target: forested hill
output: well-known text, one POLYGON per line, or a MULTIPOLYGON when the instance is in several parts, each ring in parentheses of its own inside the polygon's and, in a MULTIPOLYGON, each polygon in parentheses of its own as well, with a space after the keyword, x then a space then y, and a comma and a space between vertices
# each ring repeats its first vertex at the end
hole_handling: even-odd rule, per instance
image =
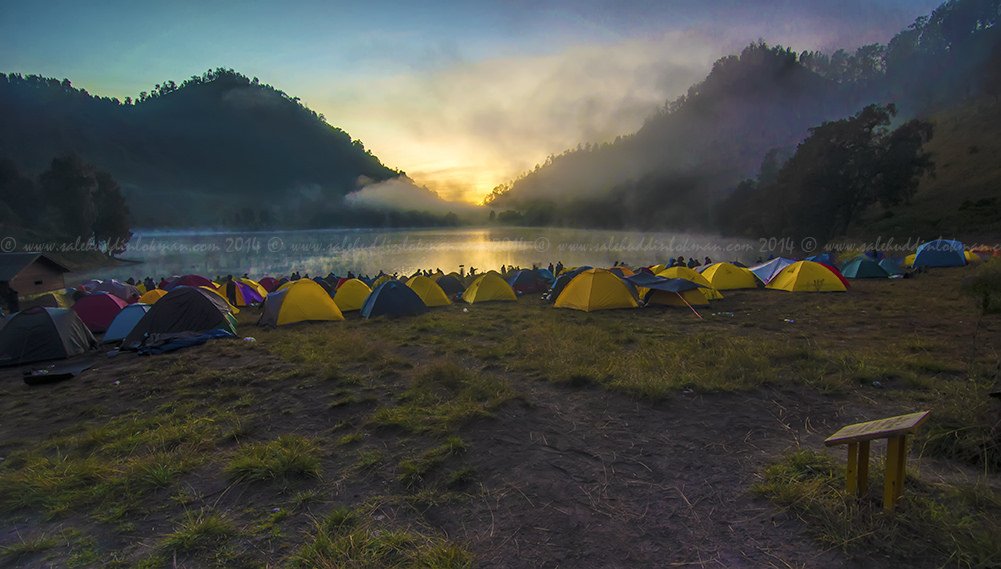
POLYGON ((125 101, 95 96, 73 87, 70 81, 0 73, 0 158, 8 159, 31 176, 44 170, 54 156, 72 153, 114 175, 123 188, 137 225, 147 226, 281 224, 295 226, 335 223, 344 215, 339 206, 344 195, 357 189, 359 178, 381 181, 398 175, 351 137, 286 93, 230 70, 219 69, 191 78, 177 86, 172 80, 125 101))
POLYGON ((617 227, 719 228, 718 205, 742 180, 756 176, 763 165, 779 168, 811 130, 824 122, 850 116, 872 103, 895 103, 898 121, 947 109, 997 89, 996 68, 999 32, 999 0, 951 0, 897 35, 887 45, 868 45, 851 52, 841 50, 832 54, 801 52, 760 42, 717 62, 705 80, 649 118, 640 131, 605 144, 586 144, 553 157, 507 186, 498 187, 486 202, 506 219, 521 223, 617 227))

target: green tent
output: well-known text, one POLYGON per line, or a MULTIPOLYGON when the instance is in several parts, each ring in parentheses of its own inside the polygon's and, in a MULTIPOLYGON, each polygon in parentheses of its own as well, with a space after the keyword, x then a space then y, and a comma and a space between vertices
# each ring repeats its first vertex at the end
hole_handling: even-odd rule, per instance
POLYGON ((847 278, 852 279, 875 278, 889 278, 889 273, 874 260, 867 256, 863 255, 854 258, 842 265, 841 270, 842 274, 847 278))

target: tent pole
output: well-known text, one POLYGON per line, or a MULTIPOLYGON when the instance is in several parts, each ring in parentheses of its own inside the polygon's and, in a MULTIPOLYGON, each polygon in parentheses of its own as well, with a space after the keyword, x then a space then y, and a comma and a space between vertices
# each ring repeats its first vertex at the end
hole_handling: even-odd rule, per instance
POLYGON ((700 313, 689 303, 684 298, 681 294, 682 293, 676 293, 681 299, 695 314, 697 316, 704 321, 704 317, 702 317, 700 313))

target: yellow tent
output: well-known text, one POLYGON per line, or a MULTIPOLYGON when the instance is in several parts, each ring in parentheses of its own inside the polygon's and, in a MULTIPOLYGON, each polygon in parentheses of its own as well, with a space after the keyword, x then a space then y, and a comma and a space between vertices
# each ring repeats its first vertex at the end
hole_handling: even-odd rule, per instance
POLYGON ((902 266, 907 267, 913 267, 913 264, 916 258, 916 254, 912 254, 905 256, 905 257, 903 261, 902 266))
POLYGON ((420 275, 410 278, 407 282, 407 286, 411 288, 424 302, 427 307, 434 307, 450 305, 451 303, 444 291, 435 281, 428 277, 420 275))
POLYGON ((839 278, 829 269, 818 263, 809 261, 798 261, 786 267, 768 283, 767 288, 792 292, 846 292, 846 288, 839 278))
POLYGON ((262 298, 266 298, 268 293, 266 289, 258 282, 249 278, 243 277, 236 280, 254 289, 262 298))
MULTIPOLYGON (((238 314, 239 310, 236 306, 232 305, 223 293, 222 293, 216 288, 204 285, 200 285, 199 288, 209 291, 218 296, 226 301, 230 308, 232 314, 238 314)), ((215 286, 218 287, 218 285, 215 286)))
POLYGON ((967 263, 978 263, 983 261, 983 258, 969 250, 964 250, 964 256, 967 263))
POLYGON ((701 275, 714 289, 719 290, 753 289, 757 288, 758 280, 750 270, 746 268, 739 267, 733 264, 724 262, 718 262, 707 267, 702 271, 701 275))
POLYGON ((141 295, 146 293, 148 291, 144 283, 140 282, 135 285, 135 287, 141 295))
POLYGON ((692 289, 678 293, 656 290, 652 290, 645 298, 646 305, 655 305, 678 306, 682 307, 689 306, 704 306, 709 304, 708 298, 702 293, 702 289, 692 289))
POLYGON ((73 298, 64 290, 53 291, 26 296, 22 305, 22 309, 34 307, 38 306, 54 308, 70 308, 74 303, 73 298))
POLYGON ((652 273, 656 275, 658 273, 668 268, 669 267, 665 264, 659 264, 649 267, 652 273))
POLYGON ((335 303, 342 312, 346 312, 360 310, 371 292, 371 288, 356 277, 343 282, 337 290, 333 299, 335 303))
POLYGON ((373 289, 377 288, 380 285, 387 281, 392 280, 392 276, 384 274, 376 279, 373 283, 371 287, 373 289))
POLYGON ((502 277, 498 273, 491 271, 476 278, 465 291, 462 296, 463 301, 471 304, 475 303, 493 301, 517 301, 517 297, 514 291, 502 277))
POLYGON ((342 313, 326 291, 317 283, 310 279, 300 279, 290 283, 288 287, 283 286, 280 290, 269 295, 265 300, 263 311, 259 324, 267 326, 280 326, 305 321, 337 321, 344 320, 342 313))
POLYGON ((140 303, 153 305, 156 302, 161 298, 167 294, 167 291, 158 288, 154 288, 141 296, 138 301, 140 303))
POLYGON ((605 269, 590 269, 579 274, 568 283, 554 303, 555 308, 567 308, 588 312, 598 310, 626 308, 637 308, 638 304, 629 288, 622 279, 605 269))
POLYGON ((678 278, 690 281, 700 285, 706 288, 700 288, 701 293, 705 296, 707 300, 719 300, 725 297, 716 289, 712 285, 706 278, 696 271, 688 267, 674 266, 655 274, 658 276, 666 278, 678 278))

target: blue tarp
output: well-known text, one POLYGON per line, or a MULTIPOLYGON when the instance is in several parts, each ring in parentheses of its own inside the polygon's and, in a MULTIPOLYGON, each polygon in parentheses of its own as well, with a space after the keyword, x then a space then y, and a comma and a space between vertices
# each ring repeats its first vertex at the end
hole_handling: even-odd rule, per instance
POLYGON ((236 335, 226 330, 217 329, 202 333, 183 333, 168 335, 161 338, 153 338, 137 350, 138 354, 143 355, 154 355, 166 353, 186 348, 203 344, 212 339, 227 338, 236 338, 236 335))
POLYGON ((700 288, 700 285, 686 279, 676 278, 666 278, 640 273, 623 279, 638 287, 669 292, 678 293, 700 288))

